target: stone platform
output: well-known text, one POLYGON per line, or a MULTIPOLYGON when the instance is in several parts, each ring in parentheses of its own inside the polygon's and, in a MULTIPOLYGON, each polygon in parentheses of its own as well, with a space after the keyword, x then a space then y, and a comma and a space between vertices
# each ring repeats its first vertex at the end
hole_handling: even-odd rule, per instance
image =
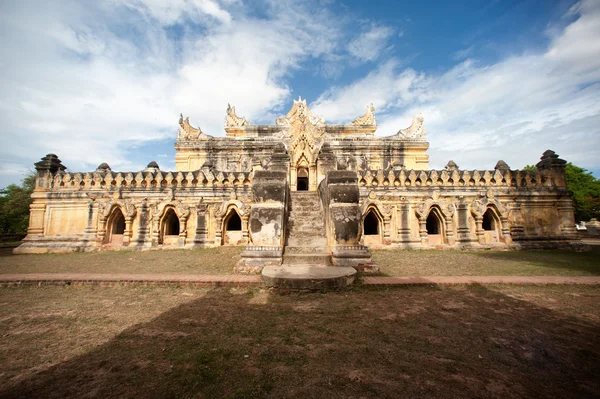
POLYGON ((266 286, 286 289, 303 290, 313 290, 343 288, 352 285, 356 278, 357 273, 355 269, 351 267, 329 267, 321 265, 317 265, 305 264, 306 265, 282 266, 267 266, 262 269, 262 277, 263 281, 266 286))

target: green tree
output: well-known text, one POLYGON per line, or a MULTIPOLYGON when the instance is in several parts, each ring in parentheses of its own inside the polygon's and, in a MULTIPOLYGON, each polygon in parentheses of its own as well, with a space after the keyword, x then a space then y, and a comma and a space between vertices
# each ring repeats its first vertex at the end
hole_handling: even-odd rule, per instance
POLYGON ((566 180, 567 186, 572 195, 574 203, 576 221, 588 221, 592 218, 600 218, 600 180, 596 178, 589 172, 585 169, 576 166, 569 162, 566 166, 566 180))
POLYGON ((534 165, 527 165, 521 170, 529 171, 533 171, 537 170, 536 166, 534 165))
POLYGON ((32 202, 31 197, 35 184, 35 174, 31 173, 24 178, 20 186, 12 184, 0 190, 0 233, 5 234, 13 234, 26 233, 29 221, 29 206, 32 202))

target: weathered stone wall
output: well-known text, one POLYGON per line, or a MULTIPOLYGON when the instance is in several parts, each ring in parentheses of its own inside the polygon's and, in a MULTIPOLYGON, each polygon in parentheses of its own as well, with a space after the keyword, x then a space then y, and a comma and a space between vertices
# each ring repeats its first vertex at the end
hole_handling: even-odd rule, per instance
POLYGON ((248 244, 248 221, 250 210, 253 173, 239 173, 215 171, 207 169, 186 173, 155 170, 124 173, 103 169, 88 173, 67 173, 63 171, 38 170, 28 232, 23 244, 14 251, 18 253, 84 251, 103 249, 190 248, 200 246, 218 246, 224 244, 225 221, 232 212, 236 212, 241 219, 240 244, 248 244), (171 211, 175 214, 179 224, 179 233, 166 237, 165 226, 166 220, 171 211), (114 233, 115 213, 123 214, 123 232, 114 233))

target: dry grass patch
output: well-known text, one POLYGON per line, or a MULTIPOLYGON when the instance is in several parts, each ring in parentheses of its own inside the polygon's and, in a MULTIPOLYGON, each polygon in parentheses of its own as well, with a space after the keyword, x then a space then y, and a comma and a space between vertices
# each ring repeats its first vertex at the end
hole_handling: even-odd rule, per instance
POLYGON ((380 267, 381 274, 389 276, 484 276, 488 275, 507 276, 537 275, 558 276, 595 276, 600 275, 600 246, 596 245, 589 252, 559 251, 466 251, 414 250, 372 250, 373 258, 380 267))
POLYGON ((84 253, 54 254, 26 255, 13 255, 8 249, 0 250, 0 274, 17 273, 135 273, 143 274, 154 273, 197 274, 220 275, 233 273, 233 268, 238 259, 243 247, 222 246, 224 247, 189 250, 180 249, 174 250, 130 251, 108 251, 84 253))
POLYGON ((600 360, 598 287, 564 286, 528 287, 494 286, 456 286, 452 287, 411 287, 388 289, 358 288, 340 292, 280 295, 260 290, 214 290, 106 288, 24 288, 0 289, 0 354, 4 367, 0 379, 0 397, 77 397, 92 396, 105 398, 142 397, 316 397, 498 397, 586 397, 600 394, 595 372, 600 360))

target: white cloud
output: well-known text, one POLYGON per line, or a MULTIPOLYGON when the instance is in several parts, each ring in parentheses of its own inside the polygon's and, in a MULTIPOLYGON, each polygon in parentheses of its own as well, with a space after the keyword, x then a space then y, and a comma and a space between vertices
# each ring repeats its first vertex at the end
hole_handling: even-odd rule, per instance
POLYGON ((451 157, 462 167, 492 167, 497 159, 503 158, 514 168, 535 163, 545 149, 553 149, 566 159, 586 168, 597 169, 600 156, 600 43, 600 3, 591 0, 580 3, 571 10, 579 16, 553 38, 545 51, 512 56, 493 65, 479 65, 476 61, 467 60, 441 75, 422 75, 410 69, 399 69, 392 60, 351 85, 329 89, 311 106, 327 118, 345 122, 360 114, 365 103, 373 101, 377 110, 378 134, 389 135, 410 124, 411 115, 420 110, 424 113, 430 144, 431 167, 442 167, 451 157))
POLYGON ((362 61, 375 61, 386 47, 388 41, 394 33, 394 29, 386 26, 377 26, 373 23, 369 28, 369 29, 363 32, 356 38, 349 43, 348 48, 348 52, 353 56, 362 61))
MULTIPOLYGON (((174 140, 180 111, 190 116, 190 121, 209 134, 222 135, 227 102, 236 105, 240 114, 258 120, 288 99, 290 91, 283 79, 305 60, 332 51, 338 36, 335 29, 324 23, 329 16, 305 2, 306 8, 282 2, 273 3, 262 19, 246 16, 243 4, 232 1, 198 1, 113 0, 95 3, 50 2, 31 0, 0 4, 0 45, 4 49, 0 59, 0 137, 6 145, 0 148, 0 168, 8 170, 6 162, 30 165, 48 152, 57 153, 71 170, 89 170, 106 161, 115 170, 137 170, 148 162, 148 154, 134 154, 131 150, 138 146, 167 139, 174 140), (177 23, 175 31, 169 29, 177 23)), ((15 179, 1 178, 0 187, 15 179)))

